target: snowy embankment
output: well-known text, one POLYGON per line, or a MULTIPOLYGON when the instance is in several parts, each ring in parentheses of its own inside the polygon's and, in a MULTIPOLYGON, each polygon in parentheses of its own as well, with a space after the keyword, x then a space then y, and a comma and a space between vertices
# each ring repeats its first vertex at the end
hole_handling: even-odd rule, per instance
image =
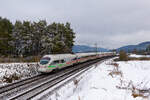
POLYGON ((34 75, 38 74, 37 69, 37 63, 0 63, 0 86, 5 84, 14 82, 14 81, 22 79, 33 76, 34 75))
POLYGON ((93 69, 85 73, 84 74, 73 81, 60 88, 53 93, 49 98, 51 100, 150 100, 149 96, 150 94, 150 74, 149 76, 150 70, 150 61, 131 61, 123 62, 125 61, 115 62, 112 60, 108 60, 99 65, 92 68, 93 69))

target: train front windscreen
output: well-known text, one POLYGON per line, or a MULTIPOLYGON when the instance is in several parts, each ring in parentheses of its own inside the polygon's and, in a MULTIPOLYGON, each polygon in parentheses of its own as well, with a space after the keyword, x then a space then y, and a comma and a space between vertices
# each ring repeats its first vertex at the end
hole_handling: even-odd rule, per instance
POLYGON ((43 65, 48 64, 51 59, 49 57, 45 57, 40 60, 40 64, 43 65))

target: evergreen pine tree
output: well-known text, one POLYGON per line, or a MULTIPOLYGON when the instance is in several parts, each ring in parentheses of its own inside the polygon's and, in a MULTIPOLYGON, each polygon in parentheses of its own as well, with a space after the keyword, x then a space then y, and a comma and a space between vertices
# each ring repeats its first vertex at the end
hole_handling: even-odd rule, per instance
POLYGON ((11 53, 11 48, 9 44, 9 42, 11 39, 12 30, 13 26, 11 22, 7 19, 5 18, 1 18, 0 16, 0 54, 3 55, 7 55, 11 53))

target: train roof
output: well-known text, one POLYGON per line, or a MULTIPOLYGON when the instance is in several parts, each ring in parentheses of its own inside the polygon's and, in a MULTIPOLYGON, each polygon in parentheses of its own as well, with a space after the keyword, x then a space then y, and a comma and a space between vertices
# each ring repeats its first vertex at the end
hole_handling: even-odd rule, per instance
MULTIPOLYGON (((89 55, 93 56, 91 55, 101 54, 105 54, 106 52, 105 53, 103 52, 91 52, 93 53, 89 52, 91 53, 83 53, 69 54, 53 54, 42 56, 44 57, 48 57, 52 59, 60 59, 71 58, 78 57, 91 56, 89 55)), ((111 53, 112 52, 108 52, 107 53, 111 53)))
POLYGON ((46 55, 42 57, 48 57, 52 59, 61 59, 70 58, 77 57, 75 55, 71 54, 54 54, 50 55, 46 55))

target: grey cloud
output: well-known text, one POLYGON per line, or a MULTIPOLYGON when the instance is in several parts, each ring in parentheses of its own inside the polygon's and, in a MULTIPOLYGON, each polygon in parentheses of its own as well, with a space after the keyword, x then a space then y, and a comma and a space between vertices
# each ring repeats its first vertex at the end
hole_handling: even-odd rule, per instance
POLYGON ((64 22, 68 21, 71 22, 73 28, 76 33, 77 33, 76 44, 87 44, 91 45, 97 42, 100 46, 110 48, 115 48, 128 44, 135 44, 141 42, 150 40, 149 34, 150 30, 149 15, 150 17, 150 1, 148 0, 2 0, 0 5, 1 9, 0 8, 1 15, 2 17, 6 17, 12 20, 12 21, 19 20, 26 20, 37 21, 40 19, 45 19, 50 22, 56 21, 57 22, 64 22), (141 35, 137 35, 140 33, 145 36, 141 39, 141 35))

